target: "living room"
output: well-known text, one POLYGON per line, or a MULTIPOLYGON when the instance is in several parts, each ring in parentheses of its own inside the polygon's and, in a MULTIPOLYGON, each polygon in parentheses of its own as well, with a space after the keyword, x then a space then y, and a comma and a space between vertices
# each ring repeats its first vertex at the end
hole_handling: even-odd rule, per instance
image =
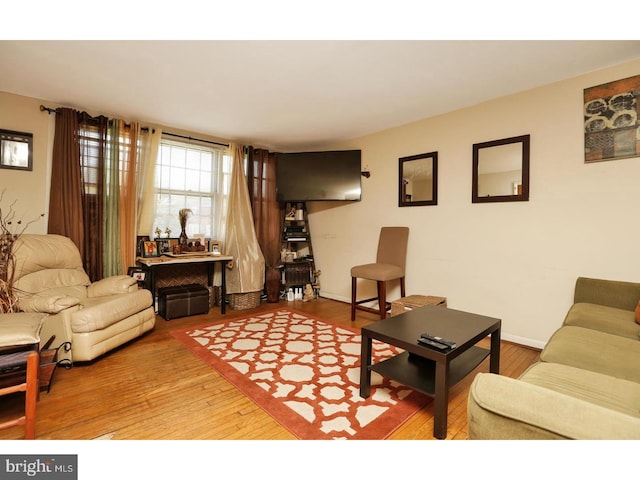
MULTIPOLYGON (((320 145, 304 145, 308 149, 361 149, 363 166, 372 175, 362 180, 362 202, 343 204, 328 202, 308 204, 316 264, 321 271, 321 297, 349 303, 350 267, 370 261, 375 251, 379 228, 386 225, 407 225, 410 229, 407 263, 407 293, 446 296, 449 307, 502 318, 502 339, 541 349, 560 324, 571 302, 577 276, 637 281, 636 245, 640 230, 635 221, 640 194, 636 184, 640 169, 639 157, 585 164, 584 158, 583 93, 586 88, 638 75, 639 58, 525 91, 509 93, 493 100, 347 140, 320 145), (472 144, 525 134, 531 135, 531 192, 529 202, 475 204, 471 202, 472 144), (398 208, 398 158, 437 150, 439 157, 438 205, 413 208, 398 208)), ((6 129, 34 133, 34 167, 32 172, 2 171, 2 183, 9 197, 17 199, 27 218, 47 209, 54 118, 40 111, 40 104, 57 107, 49 100, 0 92, 0 124, 6 129)), ((47 233, 43 222, 31 225, 30 233, 47 233)), ((219 140, 212 131, 209 138, 219 140)), ((394 290, 389 297, 399 297, 394 290)))
MULTIPOLYGON (((381 225, 407 225, 410 229, 406 272, 408 294, 447 296, 449 307, 478 312, 503 319, 503 339, 538 348, 543 347, 571 302, 573 286, 578 275, 632 281, 638 268, 633 260, 638 226, 632 221, 640 196, 634 180, 640 169, 639 158, 585 164, 582 119, 583 89, 632 76, 638 71, 639 59, 538 88, 505 96, 481 104, 346 141, 307 149, 362 149, 362 164, 372 175, 362 179, 362 202, 309 202, 308 211, 316 266, 321 272, 321 296, 350 302, 350 267, 373 260, 381 225), (471 202, 472 144, 526 134, 531 135, 530 201, 476 204, 471 202), (398 208, 398 158, 433 151, 439 152, 438 206, 398 208)), ((33 172, 2 170, 6 199, 15 199, 24 218, 31 218, 47 211, 50 170, 50 155, 55 117, 39 111, 40 104, 56 108, 50 101, 0 92, 0 121, 5 129, 34 133, 33 172)), ((29 233, 46 233, 46 220, 30 225, 29 233)), ((389 293, 389 298, 399 297, 398 290, 389 293)))

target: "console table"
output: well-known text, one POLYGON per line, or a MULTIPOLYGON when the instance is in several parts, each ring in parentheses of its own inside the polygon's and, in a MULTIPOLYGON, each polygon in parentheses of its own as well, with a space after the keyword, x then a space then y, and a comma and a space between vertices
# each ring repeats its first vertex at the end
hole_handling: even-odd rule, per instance
POLYGON ((207 267, 208 287, 213 287, 213 277, 216 263, 221 264, 221 300, 220 304, 221 314, 226 314, 225 302, 226 292, 226 264, 233 260, 233 256, 204 254, 182 254, 182 255, 154 257, 147 258, 139 257, 136 260, 137 265, 141 267, 146 273, 145 282, 146 288, 150 290, 154 298, 156 297, 156 271, 160 268, 168 268, 180 264, 184 264, 205 263, 207 267))

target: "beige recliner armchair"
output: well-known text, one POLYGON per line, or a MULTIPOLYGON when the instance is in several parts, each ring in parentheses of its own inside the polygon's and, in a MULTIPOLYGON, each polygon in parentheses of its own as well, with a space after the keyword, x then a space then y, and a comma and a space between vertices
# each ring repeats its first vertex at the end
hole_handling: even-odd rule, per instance
POLYGON ((138 289, 136 280, 127 275, 112 276, 92 283, 84 270, 79 250, 69 238, 58 235, 23 234, 14 242, 13 251, 15 256, 14 285, 20 309, 26 312, 40 312, 49 314, 44 323, 40 336, 42 344, 55 336, 49 348, 55 348, 68 341, 71 347, 58 350, 58 360, 67 359, 73 362, 89 361, 141 335, 154 327, 156 318, 151 293, 147 290, 138 289))

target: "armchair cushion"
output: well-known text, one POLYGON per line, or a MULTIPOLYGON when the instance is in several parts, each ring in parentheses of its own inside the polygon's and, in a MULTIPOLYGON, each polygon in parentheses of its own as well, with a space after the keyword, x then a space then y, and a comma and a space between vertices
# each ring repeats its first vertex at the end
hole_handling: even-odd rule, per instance
POLYGON ((54 287, 58 288, 63 287, 82 287, 83 289, 90 284, 90 280, 87 274, 83 270, 65 269, 50 269, 31 273, 21 277, 15 281, 15 288, 22 292, 31 293, 47 291, 54 287))
POLYGON ((40 334, 46 314, 32 313, 7 313, 5 314, 0 314, 0 347, 5 347, 35 344, 40 342, 40 334))

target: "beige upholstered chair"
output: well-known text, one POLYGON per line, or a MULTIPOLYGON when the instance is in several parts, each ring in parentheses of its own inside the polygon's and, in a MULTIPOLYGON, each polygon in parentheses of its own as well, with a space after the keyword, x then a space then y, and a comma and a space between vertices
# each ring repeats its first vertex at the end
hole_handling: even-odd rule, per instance
POLYGON ((89 361, 141 335, 154 327, 156 318, 151 293, 147 290, 138 289, 136 280, 128 275, 113 276, 92 283, 84 270, 80 254, 75 244, 67 236, 23 234, 14 242, 13 251, 16 261, 15 266, 14 285, 18 298, 19 308, 25 312, 35 312, 48 313, 41 332, 41 342, 47 342, 54 337, 50 347, 55 348, 64 345, 58 352, 58 360, 65 359, 72 361, 89 361))
POLYGON ((390 305, 386 300, 387 286, 388 282, 396 280, 400 281, 401 296, 405 298, 405 266, 409 231, 409 227, 382 227, 379 238, 376 262, 352 267, 351 271, 352 283, 351 314, 351 320, 355 321, 355 310, 361 310, 373 313, 379 313, 381 319, 385 319, 387 310, 390 305), (378 296, 357 301, 357 282, 359 278, 377 282, 377 290, 378 296), (377 299, 378 303, 378 309, 361 305, 365 303, 370 302, 377 299))

